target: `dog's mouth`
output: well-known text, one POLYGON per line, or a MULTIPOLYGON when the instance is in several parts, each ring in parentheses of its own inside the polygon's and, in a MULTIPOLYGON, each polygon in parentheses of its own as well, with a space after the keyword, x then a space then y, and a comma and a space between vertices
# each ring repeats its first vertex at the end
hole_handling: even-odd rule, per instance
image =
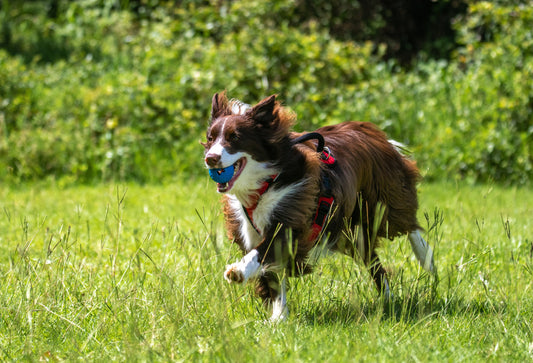
POLYGON ((220 193, 225 193, 231 190, 235 182, 238 178, 246 165, 247 161, 245 157, 238 159, 232 166, 234 167, 234 173, 231 179, 227 182, 221 183, 217 183, 217 191, 220 193))

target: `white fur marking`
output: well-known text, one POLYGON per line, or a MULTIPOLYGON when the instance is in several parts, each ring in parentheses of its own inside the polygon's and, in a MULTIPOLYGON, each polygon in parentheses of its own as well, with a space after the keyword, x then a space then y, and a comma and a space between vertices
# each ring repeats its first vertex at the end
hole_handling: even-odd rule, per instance
MULTIPOLYGON (((271 190, 262 196, 252 216, 255 224, 262 232, 269 226, 271 216, 278 204, 292 194, 296 193, 306 181, 305 180, 299 183, 293 184, 284 188, 271 190)), ((229 194, 229 203, 231 208, 240 222, 240 233, 244 243, 244 247, 247 252, 254 248, 261 242, 261 238, 244 213, 242 208, 242 204, 236 195, 229 194)))
POLYGON ((224 148, 222 145, 222 141, 221 139, 217 139, 216 141, 211 147, 208 151, 207 154, 211 154, 220 155, 224 152, 224 148))
POLYGON ((254 249, 246 255, 240 261, 227 266, 226 270, 224 274, 225 279, 229 282, 245 283, 251 278, 256 277, 261 270, 261 265, 258 258, 259 254, 257 250, 254 249))
POLYGON ((402 153, 402 150, 406 149, 406 145, 402 143, 392 139, 389 139, 388 142, 395 147, 395 148, 398 152, 402 153))
POLYGON ((251 105, 245 103, 237 99, 230 100, 231 104, 231 110, 232 114, 237 115, 243 115, 250 107, 251 109, 251 105))
POLYGON ((262 231, 264 231, 270 223, 272 214, 280 202, 281 202, 291 195, 296 193, 300 190, 302 185, 306 183, 306 179, 302 181, 283 188, 271 190, 267 193, 263 195, 253 214, 253 220, 257 227, 262 231))
POLYGON ((254 248, 260 243, 261 239, 253 227, 249 222, 243 211, 241 202, 233 195, 229 195, 228 201, 233 212, 234 212, 240 223, 240 234, 243 240, 245 250, 249 251, 254 248))
MULTIPOLYGON (((216 140, 214 144, 209 149, 206 155, 212 154, 219 155, 220 159, 219 163, 220 167, 225 168, 233 164, 242 157, 244 156, 244 153, 238 152, 234 154, 230 154, 222 144, 224 140, 224 129, 226 126, 226 121, 225 119, 220 132, 220 136, 216 140)), ((209 167, 209 165, 205 164, 209 167)))
MULTIPOLYGON (((239 152, 233 154, 229 153, 226 149, 222 144, 223 140, 222 136, 220 136, 208 151, 206 155, 212 154, 219 155, 220 159, 219 163, 220 167, 227 167, 233 164, 238 160, 245 155, 245 153, 239 152)), ((222 133, 223 135, 223 130, 225 123, 222 128, 222 133)), ((208 166, 206 162, 206 166, 208 166)))
POLYGON ((420 264, 426 271, 430 272, 434 272, 434 268, 433 253, 432 249, 422 237, 419 230, 411 232, 408 236, 413 250, 420 264))
POLYGON ((287 278, 283 277, 280 284, 280 291, 278 295, 272 303, 272 313, 270 321, 275 322, 283 321, 287 319, 288 315, 288 309, 286 305, 286 279, 287 278))
POLYGON ((240 152, 234 153, 236 154, 231 154, 224 148, 222 148, 220 163, 222 167, 227 167, 233 164, 242 157, 244 156, 244 153, 240 152))
MULTIPOLYGON (((206 154, 207 155, 212 154, 217 155, 221 157, 220 162, 223 166, 224 168, 232 164, 225 164, 223 163, 228 161, 222 159, 224 154, 228 154, 222 144, 223 138, 224 137, 220 136, 211 147, 206 154)), ((223 135, 226 122, 226 120, 224 119, 221 130, 221 135, 223 135)), ((210 166, 209 166, 206 161, 206 165, 209 169, 210 166)), ((235 161, 238 160, 237 158, 235 161)))
POLYGON ((247 162, 239 177, 236 181, 230 193, 234 195, 240 200, 242 204, 247 205, 251 193, 261 187, 262 182, 272 175, 278 173, 277 169, 272 168, 270 163, 262 162, 258 162, 249 154, 245 152, 238 152, 233 155, 237 155, 234 162, 242 157, 246 157, 247 162))

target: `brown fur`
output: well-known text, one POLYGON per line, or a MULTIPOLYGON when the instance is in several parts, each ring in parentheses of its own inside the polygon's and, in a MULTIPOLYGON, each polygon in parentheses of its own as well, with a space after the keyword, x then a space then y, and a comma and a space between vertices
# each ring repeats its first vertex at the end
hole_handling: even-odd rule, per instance
MULTIPOLYGON (((401 155, 388 141, 386 135, 370 122, 348 122, 320 128, 316 131, 322 135, 338 164, 335 168, 329 168, 320 161, 313 140, 293 146, 292 141, 301 134, 290 132, 295 116, 282 107, 273 96, 266 98, 242 115, 232 115, 230 103, 223 92, 213 97, 212 119, 204 146, 207 151, 220 131, 216 124, 224 120, 225 146, 230 150, 244 150, 260 162, 272 162, 281 172, 272 189, 283 188, 306 179, 299 192, 280 202, 272 215, 270 224, 262 233, 260 244, 256 247, 264 265, 282 266, 290 273, 299 274, 309 272, 308 256, 316 241, 309 240, 312 224, 321 190, 321 173, 327 173, 331 181, 335 201, 334 212, 324 232, 328 239, 328 247, 355 257, 359 256, 368 266, 379 290, 383 289, 385 272, 376 253, 379 237, 393 238, 420 228, 416 216, 418 206, 416 184, 420 175, 415 163, 401 155), (382 206, 384 214, 381 220, 375 221, 376 211, 382 206), (364 241, 357 242, 357 238, 346 238, 355 235, 360 230, 364 241)), ((223 202, 228 236, 246 253, 245 245, 240 232, 240 221, 224 195, 223 202)), ((273 287, 277 282, 272 273, 266 273, 258 279, 258 293, 267 303, 278 294, 273 287)), ((240 197, 241 202, 246 205, 250 199, 240 197)))

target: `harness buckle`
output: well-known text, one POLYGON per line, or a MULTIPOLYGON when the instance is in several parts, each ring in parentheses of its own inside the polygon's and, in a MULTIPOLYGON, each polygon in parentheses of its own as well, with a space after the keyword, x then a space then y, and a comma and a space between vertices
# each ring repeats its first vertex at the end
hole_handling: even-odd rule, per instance
POLYGON ((334 167, 336 164, 336 160, 332 155, 330 149, 326 146, 325 146, 320 154, 320 158, 322 162, 326 164, 330 167, 334 167))
POLYGON ((316 240, 319 236, 322 231, 327 218, 331 210, 332 206, 334 202, 334 198, 332 196, 328 197, 322 197, 319 198, 317 211, 313 220, 312 231, 310 238, 310 240, 316 240))

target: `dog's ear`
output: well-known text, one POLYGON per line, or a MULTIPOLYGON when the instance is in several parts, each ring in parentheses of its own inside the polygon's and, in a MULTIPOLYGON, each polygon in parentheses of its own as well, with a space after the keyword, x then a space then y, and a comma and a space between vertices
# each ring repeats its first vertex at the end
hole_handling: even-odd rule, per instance
POLYGON ((221 116, 228 114, 228 102, 225 91, 224 91, 220 93, 215 93, 213 96, 212 101, 211 120, 213 120, 221 116))
POLYGON ((257 122, 266 126, 272 122, 275 118, 274 113, 276 102, 276 95, 271 95, 261 101, 256 105, 249 111, 251 118, 257 122))

